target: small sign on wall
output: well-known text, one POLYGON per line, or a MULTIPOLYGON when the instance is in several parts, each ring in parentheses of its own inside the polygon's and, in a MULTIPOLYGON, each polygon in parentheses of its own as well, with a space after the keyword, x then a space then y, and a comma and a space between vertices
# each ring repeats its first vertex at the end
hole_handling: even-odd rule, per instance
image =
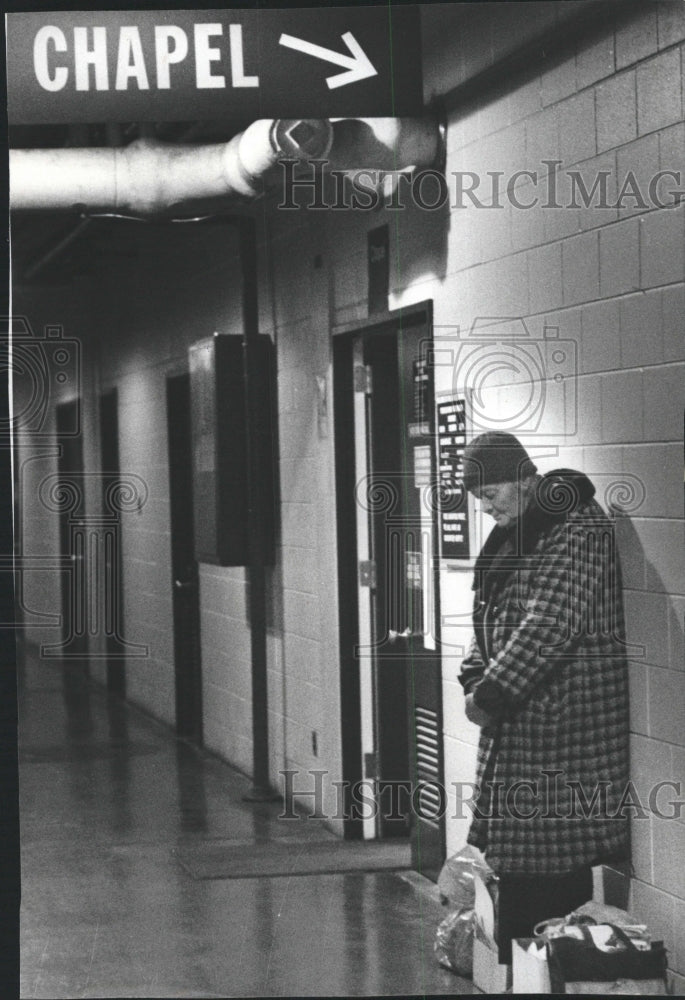
POLYGON ((413 406, 414 410, 413 416, 415 420, 409 425, 410 437, 427 436, 431 434, 433 395, 432 373, 429 359, 424 356, 415 360, 412 365, 412 372, 414 392, 413 406))
POLYGON ((463 458, 466 441, 465 414, 466 401, 462 397, 438 404, 438 457, 440 554, 443 559, 468 559, 470 555, 468 508, 467 497, 462 485, 463 458))
POLYGON ((418 488, 431 486, 432 480, 431 450, 429 445, 415 445, 413 449, 414 459, 414 486, 418 488))
POLYGON ((406 554, 406 578, 407 586, 413 589, 421 589, 422 585, 421 558, 421 552, 408 550, 406 554))

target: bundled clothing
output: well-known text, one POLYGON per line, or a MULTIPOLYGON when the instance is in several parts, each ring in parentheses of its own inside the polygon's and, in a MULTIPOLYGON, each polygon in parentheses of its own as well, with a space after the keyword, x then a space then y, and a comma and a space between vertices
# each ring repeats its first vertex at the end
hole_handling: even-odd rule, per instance
POLYGON ((472 693, 475 705, 491 717, 481 729, 477 768, 477 793, 468 841, 483 851, 493 871, 504 876, 564 876, 598 863, 628 857, 628 810, 621 808, 629 791, 628 687, 620 570, 612 523, 594 498, 595 488, 584 474, 563 468, 539 478, 530 505, 512 526, 492 528, 475 566, 474 639, 459 676, 466 693, 472 693))

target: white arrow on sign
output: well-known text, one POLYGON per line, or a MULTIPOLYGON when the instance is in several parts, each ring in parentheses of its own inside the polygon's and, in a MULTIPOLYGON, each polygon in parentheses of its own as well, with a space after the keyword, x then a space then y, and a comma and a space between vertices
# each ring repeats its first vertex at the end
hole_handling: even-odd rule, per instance
POLYGON ((342 54, 284 33, 280 35, 279 44, 343 67, 347 71, 327 78, 326 83, 331 90, 376 75, 377 71, 360 45, 351 32, 347 32, 341 36, 351 55, 342 54))

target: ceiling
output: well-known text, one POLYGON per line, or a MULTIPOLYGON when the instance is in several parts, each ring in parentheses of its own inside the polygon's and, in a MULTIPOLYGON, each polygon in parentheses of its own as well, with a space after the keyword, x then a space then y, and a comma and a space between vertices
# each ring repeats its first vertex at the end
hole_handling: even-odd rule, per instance
MULTIPOLYGON (((11 250, 14 281, 24 284, 65 284, 76 274, 86 274, 114 257, 127 254, 126 234, 131 229, 110 219, 94 219, 84 225, 84 217, 77 211, 37 211, 11 212, 11 250)), ((76 147, 124 146, 143 136, 175 144, 206 144, 226 142, 250 125, 250 120, 208 121, 143 123, 9 126, 8 135, 10 149, 36 149, 76 147)))

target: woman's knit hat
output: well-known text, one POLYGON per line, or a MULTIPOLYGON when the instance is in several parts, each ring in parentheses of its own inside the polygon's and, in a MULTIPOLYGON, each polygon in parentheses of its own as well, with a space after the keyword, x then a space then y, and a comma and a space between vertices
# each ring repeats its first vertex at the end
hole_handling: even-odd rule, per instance
POLYGON ((514 482, 531 475, 537 472, 537 466, 533 463, 525 449, 514 435, 504 432, 492 432, 488 431, 478 436, 469 443, 465 449, 463 460, 463 483, 466 490, 473 490, 492 484, 506 482, 514 482))

